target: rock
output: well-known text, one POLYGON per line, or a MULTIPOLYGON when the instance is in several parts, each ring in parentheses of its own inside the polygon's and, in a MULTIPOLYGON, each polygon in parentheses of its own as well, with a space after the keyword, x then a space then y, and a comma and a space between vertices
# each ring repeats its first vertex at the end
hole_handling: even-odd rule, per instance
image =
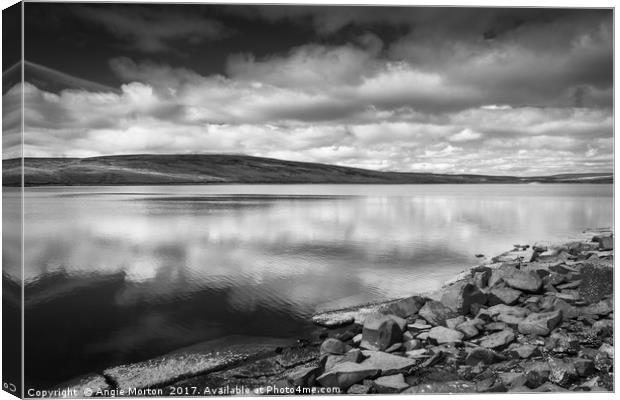
POLYGON ((602 266, 598 266, 591 264, 586 264, 581 269, 581 277, 582 281, 579 287, 579 294, 587 303, 594 303, 599 301, 613 293, 613 268, 602 266))
POLYGON ((546 382, 541 385, 532 391, 537 392, 564 392, 568 390, 561 387, 550 382, 546 382))
POLYGON ((446 343, 459 342, 463 339, 464 335, 462 332, 455 330, 443 327, 444 326, 438 326, 433 328, 429 332, 429 339, 433 340, 439 344, 446 343))
POLYGON ((420 310, 418 314, 422 317, 429 323, 435 326, 445 326, 447 319, 457 316, 456 312, 453 311, 440 302, 432 300, 428 300, 420 310))
POLYGON ((581 313, 578 308, 574 306, 559 298, 553 299, 551 307, 548 308, 548 310, 556 309, 561 311, 563 319, 573 319, 578 317, 581 313))
POLYGON ((380 371, 382 375, 389 375, 399 373, 407 370, 416 365, 417 362, 409 358, 394 355, 378 351, 368 351, 366 350, 362 352, 367 358, 359 364, 365 367, 375 369, 380 371))
POLYGON ((578 337, 572 334, 563 332, 553 332, 546 340, 545 348, 552 351, 556 353, 566 353, 575 354, 579 351, 580 345, 580 341, 578 337))
POLYGON ((581 299, 581 297, 577 290, 564 290, 563 291, 558 293, 554 293, 555 297, 560 299, 565 300, 571 303, 574 303, 581 299))
POLYGON ((614 347, 606 343, 603 343, 598 350, 603 353, 607 355, 609 358, 613 359, 614 357, 614 347))
POLYGON ((456 329, 464 334, 464 338, 467 339, 473 338, 479 334, 478 326, 480 326, 482 321, 474 319, 472 320, 466 321, 458 325, 456 329))
POLYGON ((452 318, 446 320, 446 327, 450 329, 456 329, 456 326, 466 321, 466 318, 463 316, 462 315, 452 318))
POLYGON ((493 317, 497 320, 508 324, 515 325, 522 321, 526 317, 529 312, 527 309, 521 307, 515 306, 508 306, 503 304, 499 304, 488 308, 485 312, 493 317))
POLYGON ((592 325, 592 330, 593 334, 597 335, 601 335, 601 331, 606 333, 600 336, 606 337, 609 336, 613 333, 614 322, 610 319, 604 319, 594 322, 592 325))
POLYGON ((350 386, 346 393, 349 394, 366 394, 370 393, 371 387, 371 386, 364 385, 360 384, 352 384, 354 385, 350 386))
POLYGON ((516 358, 527 359, 539 353, 537 346, 529 344, 519 344, 515 343, 508 348, 508 353, 511 357, 516 358))
POLYGON ((527 380, 526 385, 531 388, 536 388, 546 382, 549 377, 551 370, 547 362, 530 362, 524 366, 524 372, 527 380))
POLYGON ((584 358, 573 358, 569 361, 574 365, 574 367, 577 373, 580 377, 588 377, 594 373, 594 363, 592 360, 584 358))
POLYGON ((478 363, 482 363, 488 365, 503 361, 506 359, 498 353, 490 349, 482 347, 475 347, 470 350, 467 355, 464 362, 468 365, 478 365, 478 363))
POLYGON ((531 273, 524 272, 519 270, 516 270, 508 275, 503 277, 502 280, 509 286, 515 289, 527 292, 534 293, 538 292, 542 286, 542 280, 538 275, 531 273))
POLYGON ((518 324, 518 329, 521 334, 534 334, 542 336, 548 335, 562 320, 561 311, 557 310, 543 313, 533 313, 528 316, 518 324))
POLYGON ((368 365, 358 364, 351 362, 344 362, 338 364, 317 378, 317 381, 324 387, 338 387, 341 389, 347 389, 352 385, 364 380, 364 379, 373 377, 380 373, 378 369, 369 367, 368 365))
POLYGON ((559 359, 551 358, 548 362, 551 369, 548 379, 552 382, 558 385, 563 387, 567 387, 571 383, 579 377, 574 365, 570 362, 567 362, 559 359))
POLYGON ((548 275, 546 279, 548 283, 554 286, 558 286, 566 281, 567 277, 565 274, 555 273, 550 273, 552 274, 548 275))
POLYGON ((312 318, 315 324, 329 328, 334 328, 348 325, 352 324, 355 320, 354 316, 346 314, 344 315, 340 315, 336 313, 328 313, 324 314, 317 315, 312 318))
POLYGON ((570 289, 574 289, 579 287, 581 283, 581 280, 575 280, 573 281, 557 285, 556 286, 557 289, 561 290, 570 289))
POLYGON ((404 332, 403 333, 403 342, 406 342, 414 339, 415 338, 413 334, 409 331, 408 330, 404 332))
POLYGON ((348 346, 343 342, 337 339, 333 338, 327 338, 322 344, 320 348, 320 353, 321 355, 325 354, 342 355, 349 350, 349 346, 348 346))
POLYGON ((352 341, 355 345, 359 345, 361 343, 363 335, 360 333, 353 337, 352 341))
POLYGON ((578 387, 583 388, 584 388, 591 391, 595 391, 599 389, 599 378, 600 377, 596 376, 592 378, 583 383, 578 387))
POLYGON ((594 236, 592 240, 593 242, 597 242, 599 245, 599 250, 605 251, 608 250, 613 250, 614 243, 613 240, 613 236, 594 236))
POLYGON ((475 303, 482 304, 482 305, 486 304, 486 295, 479 290, 474 284, 463 281, 454 284, 444 289, 444 292, 441 298, 441 303, 453 311, 458 313, 465 314, 469 313, 471 305, 475 303))
POLYGON ((514 289, 506 287, 495 287, 490 290, 487 297, 488 299, 488 305, 493 306, 499 304, 514 305, 518 300, 522 293, 521 291, 514 289))
POLYGON ((507 329, 508 325, 504 322, 491 322, 487 324, 485 324, 484 329, 487 331, 499 331, 507 329))
POLYGON ((607 315, 613 311, 613 303, 612 299, 605 299, 593 304, 588 305, 588 306, 576 308, 580 314, 584 314, 603 315, 601 316, 607 315))
POLYGON ((605 373, 609 373, 613 367, 613 358, 610 358, 606 352, 600 351, 595 351, 596 353, 593 359, 595 369, 601 372, 605 373))
POLYGON ((344 355, 332 355, 330 354, 321 359, 324 360, 324 370, 326 371, 330 370, 344 359, 344 355))
POLYGON ((416 336, 416 340, 417 339, 424 341, 428 339, 428 332, 422 332, 416 336))
POLYGON ((523 386, 527 383, 527 379, 524 373, 514 372, 505 372, 498 375, 499 378, 505 386, 509 388, 523 386))
POLYGON ((304 367, 298 368, 294 370, 287 375, 287 379, 290 384, 294 386, 311 387, 315 385, 316 378, 320 375, 320 368, 312 366, 310 367, 304 367))
POLYGON ((378 378, 374 380, 375 388, 377 391, 377 393, 398 393, 409 387, 409 386, 405 381, 403 374, 398 374, 394 375, 384 376, 378 378))
POLYGON ((419 323, 415 323, 411 324, 408 324, 407 328, 412 332, 417 333, 428 330, 430 330, 431 327, 432 329, 432 325, 425 324, 419 323))
POLYGON ((511 329, 507 329, 486 336, 482 338, 479 344, 482 347, 494 349, 503 347, 514 341, 515 337, 514 333, 511 329))
POLYGON ((489 377, 476 382, 476 391, 480 393, 485 393, 506 392, 507 389, 501 380, 497 381, 494 377, 489 377))
POLYGON ((422 343, 421 341, 417 339, 413 339, 413 340, 408 341, 403 344, 405 351, 409 351, 418 349, 422 347, 422 343))
POLYGON ((407 357, 415 359, 425 358, 429 357, 427 349, 417 349, 413 350, 410 350, 405 353, 407 357))
POLYGON ((407 321, 404 319, 395 315, 391 314, 387 314, 387 316, 393 320, 398 326, 401 331, 401 332, 405 332, 407 329, 407 321))
POLYGON ((401 349, 403 345, 403 343, 396 343, 384 350, 384 351, 388 353, 392 353, 397 351, 401 349))
POLYGON ((423 297, 417 296, 413 296, 401 299, 390 302, 383 306, 379 310, 380 312, 394 315, 402 318, 406 318, 414 315, 419 312, 420 308, 424 305, 425 301, 423 297))
POLYGON ((491 271, 492 270, 488 269, 487 270, 476 272, 473 275, 473 282, 478 288, 482 289, 487 287, 488 286, 488 282, 491 275, 491 271))
POLYGON ((403 391, 402 394, 414 394, 437 393, 474 393, 476 388, 474 383, 466 381, 449 381, 445 382, 437 382, 429 383, 413 386, 403 391))
POLYGON ((332 369, 337 363, 344 362, 352 362, 357 363, 361 362, 364 358, 363 354, 362 354, 361 350, 357 349, 353 349, 342 355, 328 355, 325 362, 325 370, 332 369))
POLYGON ((396 322, 391 317, 378 313, 374 313, 367 316, 363 326, 361 347, 373 350, 384 350, 395 343, 402 342, 402 331, 396 322))

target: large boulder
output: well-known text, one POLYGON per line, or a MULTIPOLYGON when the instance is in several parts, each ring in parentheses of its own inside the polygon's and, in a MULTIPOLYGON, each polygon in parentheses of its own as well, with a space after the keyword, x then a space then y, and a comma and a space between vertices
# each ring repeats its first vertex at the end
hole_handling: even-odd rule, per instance
POLYGON ((402 342, 402 330, 395 320, 389 316, 378 313, 369 314, 364 321, 362 336, 361 347, 372 350, 384 350, 396 343, 402 342))
POLYGON ((540 313, 533 313, 529 315, 518 324, 518 329, 521 334, 533 334, 543 336, 549 335, 549 334, 562 320, 562 316, 561 311, 557 310, 540 313))
POLYGON ((417 364, 416 360, 405 357, 398 356, 378 351, 370 351, 366 350, 362 352, 366 359, 359 364, 370 369, 375 369, 381 372, 381 375, 391 375, 406 371, 417 364))
POLYGON ((460 342, 463 339, 464 335, 462 332, 444 327, 440 326, 432 328, 429 332, 428 338, 434 341, 439 344, 446 343, 460 342))
POLYGON ((522 293, 521 291, 507 287, 494 287, 488 292, 487 296, 488 300, 488 304, 491 306, 499 304, 514 305, 519 299, 522 293))
POLYGON ((444 305, 440 302, 433 300, 427 300, 423 307, 419 310, 418 314, 428 322, 432 325, 437 326, 446 326, 446 320, 457 316, 457 313, 444 305))
POLYGON ((320 376, 316 379, 323 387, 337 387, 341 389, 346 389, 352 385, 362 381, 367 378, 371 378, 375 376, 379 373, 378 369, 370 367, 367 365, 359 364, 351 362, 345 362, 338 364, 331 369, 320 376))
POLYGON ((442 303, 453 311, 461 314, 465 314, 469 313, 472 304, 486 304, 486 296, 479 288, 472 284, 465 281, 461 281, 445 288, 441 300, 442 303))
POLYGON ((493 333, 484 337, 480 340, 479 345, 482 347, 494 349, 498 348, 502 348, 506 346, 515 340, 514 332, 510 329, 506 329, 498 332, 493 333))

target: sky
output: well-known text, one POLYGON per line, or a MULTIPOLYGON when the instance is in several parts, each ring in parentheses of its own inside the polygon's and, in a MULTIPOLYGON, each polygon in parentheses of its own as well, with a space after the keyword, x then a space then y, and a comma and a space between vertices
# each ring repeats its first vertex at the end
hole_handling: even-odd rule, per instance
MULTIPOLYGON (((608 9, 376 7, 119 4, 57 4, 25 3, 24 155, 35 157, 85 157, 116 154, 165 153, 229 153, 333 164, 378 170, 506 175, 531 175, 576 172, 607 172, 613 169, 613 13, 608 9)), ((4 158, 19 156, 18 130, 11 126, 5 121, 4 158)), ((4 110, 18 110, 21 86, 2 91, 4 110)), ((17 70, 3 61, 3 79, 17 70)))

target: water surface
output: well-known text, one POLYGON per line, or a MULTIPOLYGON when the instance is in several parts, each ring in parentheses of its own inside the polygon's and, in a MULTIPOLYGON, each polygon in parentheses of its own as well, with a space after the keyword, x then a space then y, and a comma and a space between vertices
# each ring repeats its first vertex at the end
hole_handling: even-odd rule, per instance
POLYGON ((150 358, 183 346, 229 335, 300 337, 308 330, 310 315, 319 310, 399 297, 432 290, 464 268, 477 263, 476 253, 492 255, 535 240, 563 240, 591 227, 612 226, 612 185, 577 185, 250 185, 27 188, 25 197, 26 379, 33 386, 50 386, 83 373, 100 370, 108 366, 150 358))

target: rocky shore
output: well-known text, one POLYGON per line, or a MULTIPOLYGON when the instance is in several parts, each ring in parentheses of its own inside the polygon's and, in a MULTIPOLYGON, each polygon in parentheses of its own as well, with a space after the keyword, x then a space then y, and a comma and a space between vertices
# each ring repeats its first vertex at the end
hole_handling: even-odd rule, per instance
POLYGON ((609 231, 600 231, 586 239, 560 244, 516 244, 513 249, 464 272, 437 292, 366 306, 317 314, 312 318, 319 329, 290 347, 276 343, 261 343, 248 350, 216 352, 194 350, 172 354, 142 363, 111 368, 61 386, 82 393, 86 387, 95 395, 105 395, 105 390, 126 391, 138 389, 161 389, 161 395, 257 394, 366 393, 420 393, 613 391, 613 234, 609 231), (194 393, 178 393, 189 390, 194 393))

